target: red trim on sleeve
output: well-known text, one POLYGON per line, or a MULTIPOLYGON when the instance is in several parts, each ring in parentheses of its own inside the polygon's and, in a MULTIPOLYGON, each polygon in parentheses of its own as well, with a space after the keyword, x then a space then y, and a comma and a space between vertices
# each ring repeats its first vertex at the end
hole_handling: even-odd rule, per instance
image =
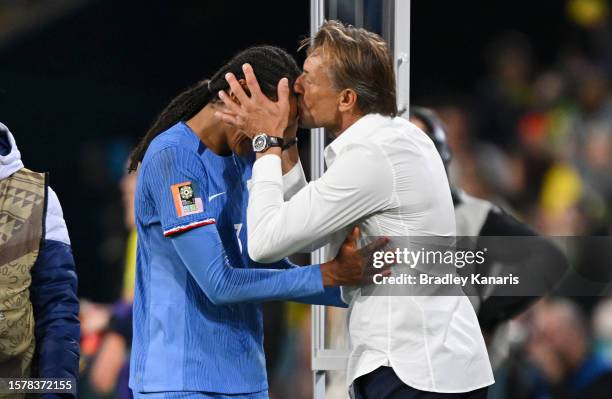
POLYGON ((210 218, 212 219, 208 219, 200 221, 190 223, 186 225, 180 226, 178 226, 163 232, 164 236, 168 237, 174 234, 187 231, 195 228, 216 223, 216 219, 210 218))

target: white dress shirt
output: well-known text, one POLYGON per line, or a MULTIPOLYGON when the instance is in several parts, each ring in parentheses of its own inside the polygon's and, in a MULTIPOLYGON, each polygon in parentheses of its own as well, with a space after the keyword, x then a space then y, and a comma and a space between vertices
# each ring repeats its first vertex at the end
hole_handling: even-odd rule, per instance
MULTIPOLYGON (((321 178, 306 185, 292 196, 283 197, 283 184, 306 184, 300 164, 282 178, 280 157, 273 155, 261 157, 255 162, 249 188, 249 203, 247 215, 249 255, 258 262, 273 262, 304 249, 330 244, 330 254, 335 256, 349 228, 359 223, 363 236, 385 236, 394 237, 435 236, 455 236, 455 219, 449 186, 442 162, 431 140, 415 126, 404 119, 370 114, 361 118, 336 138, 325 150, 325 160, 328 168, 321 178)), ((470 391, 493 384, 494 380, 485 345, 475 313, 468 299, 463 296, 362 296, 360 288, 343 288, 343 298, 349 305, 348 326, 351 352, 347 372, 347 383, 382 366, 391 366, 400 379, 409 386, 426 391, 450 393, 470 391)))

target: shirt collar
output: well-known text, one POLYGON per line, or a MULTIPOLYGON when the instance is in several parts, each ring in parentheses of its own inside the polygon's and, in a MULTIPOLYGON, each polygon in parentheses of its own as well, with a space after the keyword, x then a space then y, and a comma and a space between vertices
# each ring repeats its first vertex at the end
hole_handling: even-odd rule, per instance
POLYGON ((334 162, 337 156, 344 148, 353 143, 359 142, 363 137, 375 130, 390 119, 389 117, 378 114, 368 114, 363 116, 349 127, 336 138, 325 148, 324 155, 326 163, 328 167, 334 162))

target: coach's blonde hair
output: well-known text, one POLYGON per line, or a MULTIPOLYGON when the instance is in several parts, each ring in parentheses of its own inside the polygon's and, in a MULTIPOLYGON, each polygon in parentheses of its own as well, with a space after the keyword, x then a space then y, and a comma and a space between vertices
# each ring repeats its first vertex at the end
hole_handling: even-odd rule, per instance
POLYGON ((363 114, 378 113, 389 116, 397 116, 395 81, 392 57, 387 44, 378 34, 333 20, 324 23, 314 37, 305 39, 301 43, 300 50, 307 47, 308 56, 316 52, 320 53, 330 61, 330 79, 337 90, 351 89, 357 93, 357 106, 363 114))

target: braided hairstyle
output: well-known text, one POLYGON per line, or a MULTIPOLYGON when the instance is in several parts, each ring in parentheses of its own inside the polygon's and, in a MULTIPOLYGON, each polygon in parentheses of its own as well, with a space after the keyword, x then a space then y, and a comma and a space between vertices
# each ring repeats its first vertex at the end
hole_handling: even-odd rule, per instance
POLYGON ((244 79, 244 74, 242 70, 242 64, 249 63, 253 67, 262 91, 269 99, 276 100, 278 81, 285 76, 289 81, 289 87, 291 87, 299 75, 300 70, 292 56, 282 49, 274 46, 256 46, 245 49, 233 57, 228 63, 223 66, 209 79, 203 80, 176 96, 161 112, 156 118, 152 125, 130 155, 129 171, 135 171, 142 160, 149 145, 154 138, 180 121, 186 121, 190 119, 209 103, 220 101, 217 94, 220 90, 229 91, 229 85, 225 79, 225 74, 229 72, 233 73, 237 79, 244 79))

